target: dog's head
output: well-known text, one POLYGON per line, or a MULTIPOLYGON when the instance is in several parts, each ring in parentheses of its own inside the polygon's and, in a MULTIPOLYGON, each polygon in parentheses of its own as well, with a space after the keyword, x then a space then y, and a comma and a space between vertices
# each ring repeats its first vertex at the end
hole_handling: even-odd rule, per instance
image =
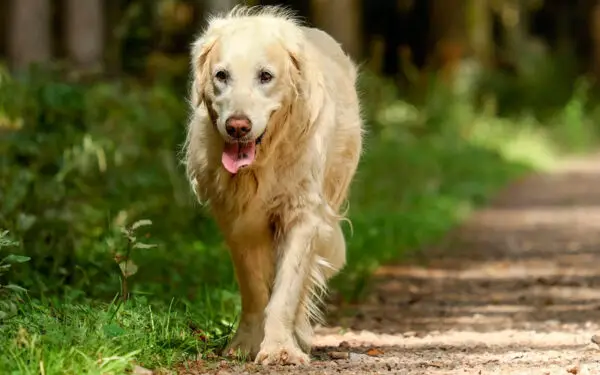
POLYGON ((304 37, 301 28, 286 14, 266 11, 256 14, 248 14, 248 10, 237 10, 224 17, 212 19, 206 30, 194 44, 192 54, 192 67, 194 75, 192 90, 192 104, 197 107, 204 103, 211 121, 223 140, 222 164, 229 172, 235 174, 241 168, 252 164, 256 157, 256 150, 266 133, 272 130, 269 126, 274 115, 299 96, 302 90, 303 60, 304 37))

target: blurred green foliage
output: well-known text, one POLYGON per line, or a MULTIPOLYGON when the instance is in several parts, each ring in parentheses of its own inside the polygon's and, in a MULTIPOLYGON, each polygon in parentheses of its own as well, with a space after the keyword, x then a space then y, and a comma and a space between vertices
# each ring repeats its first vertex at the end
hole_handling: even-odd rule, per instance
MULTIPOLYGON (((191 266, 201 270, 211 263, 210 274, 228 275, 229 267, 214 268, 213 258, 220 252, 208 219, 195 205, 184 176, 179 167, 178 150, 183 139, 187 110, 186 101, 162 86, 138 87, 115 83, 66 83, 37 72, 20 81, 5 78, 0 93, 3 122, 0 152, 3 156, 0 162, 0 227, 8 229, 20 239, 21 249, 32 258, 30 267, 15 274, 35 295, 63 293, 66 285, 74 291, 84 291, 87 297, 112 297, 119 284, 112 257, 116 250, 110 244, 120 227, 140 219, 150 219, 156 224, 151 228, 161 251, 149 250, 141 261, 152 267, 141 267, 139 277, 160 288, 168 278, 171 291, 178 291, 178 297, 193 294, 185 280, 188 275, 173 276, 173 270, 191 266)), ((210 280, 208 273, 203 280, 210 280)))
POLYGON ((4 250, 17 245, 15 241, 10 239, 8 231, 4 231, 0 233, 0 261, 0 322, 10 318, 17 314, 17 306, 19 294, 26 292, 26 290, 20 286, 15 284, 4 282, 3 280, 8 272, 10 272, 12 267, 20 263, 28 262, 30 258, 26 256, 4 253, 4 250))

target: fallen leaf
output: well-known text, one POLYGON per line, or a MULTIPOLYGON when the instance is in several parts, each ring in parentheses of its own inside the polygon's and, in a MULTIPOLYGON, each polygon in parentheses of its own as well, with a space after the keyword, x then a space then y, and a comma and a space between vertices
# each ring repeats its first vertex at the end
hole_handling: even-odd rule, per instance
POLYGON ((365 353, 369 356, 380 356, 384 354, 384 352, 376 348, 371 348, 365 353))

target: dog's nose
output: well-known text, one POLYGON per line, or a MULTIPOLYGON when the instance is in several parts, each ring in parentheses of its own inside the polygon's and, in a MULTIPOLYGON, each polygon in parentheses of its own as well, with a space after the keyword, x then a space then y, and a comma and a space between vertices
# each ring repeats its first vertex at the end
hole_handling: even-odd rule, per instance
POLYGON ((250 119, 246 116, 235 115, 230 117, 226 121, 226 131, 231 137, 236 138, 242 138, 248 134, 252 130, 252 125, 250 119))

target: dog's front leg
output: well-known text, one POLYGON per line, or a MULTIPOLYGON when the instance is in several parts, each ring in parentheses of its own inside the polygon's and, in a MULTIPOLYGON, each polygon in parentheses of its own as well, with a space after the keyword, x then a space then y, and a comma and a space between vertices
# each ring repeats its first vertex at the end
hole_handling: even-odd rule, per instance
POLYGON ((260 244, 252 243, 239 246, 235 245, 231 246, 231 255, 240 291, 242 306, 241 318, 236 332, 231 342, 225 350, 226 355, 247 355, 254 359, 263 339, 263 326, 264 312, 269 299, 270 290, 274 276, 274 259, 271 241, 266 241, 260 244))
POLYGON ((264 338, 261 344, 259 353, 256 358, 256 362, 262 364, 308 364, 309 356, 301 350, 294 338, 294 330, 295 320, 305 289, 310 282, 310 271, 314 261, 313 253, 314 242, 324 228, 323 222, 315 215, 310 212, 303 212, 298 217, 294 224, 283 237, 279 249, 279 259, 272 294, 265 312, 264 338))

